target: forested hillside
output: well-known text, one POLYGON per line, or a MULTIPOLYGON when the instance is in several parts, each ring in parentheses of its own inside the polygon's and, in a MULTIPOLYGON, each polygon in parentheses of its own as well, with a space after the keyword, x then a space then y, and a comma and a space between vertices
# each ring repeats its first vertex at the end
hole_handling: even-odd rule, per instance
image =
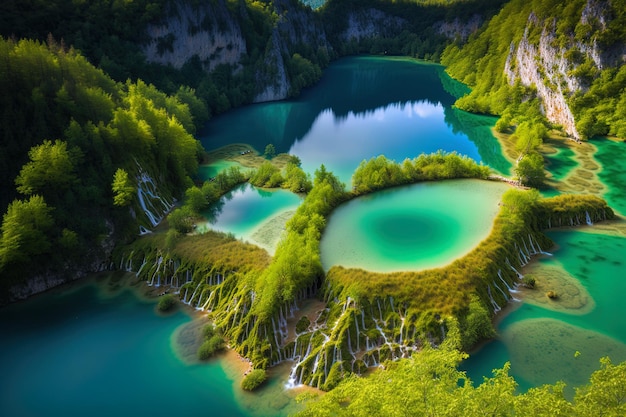
POLYGON ((449 46, 441 58, 451 75, 472 87, 472 92, 458 101, 457 106, 469 111, 503 115, 499 126, 502 131, 513 125, 520 125, 524 122, 538 123, 535 118, 539 104, 549 122, 563 130, 565 134, 577 139, 585 139, 595 135, 613 135, 626 138, 626 65, 626 7, 622 1, 578 0, 565 2, 556 0, 512 0, 464 46, 449 46), (534 98, 538 98, 530 117, 528 105, 534 98))
POLYGON ((195 129, 192 107, 202 113, 202 105, 190 89, 181 87, 175 96, 168 96, 141 81, 118 83, 90 64, 80 53, 50 39, 47 44, 28 40, 17 41, 0 38, 0 78, 2 122, 0 156, 3 220, 0 241, 0 289, 33 275, 58 273, 68 268, 95 270, 110 252, 114 240, 139 233, 139 225, 151 226, 151 219, 146 218, 137 190, 149 182, 151 190, 170 201, 190 184, 189 176, 196 173, 200 146, 191 134, 195 129))

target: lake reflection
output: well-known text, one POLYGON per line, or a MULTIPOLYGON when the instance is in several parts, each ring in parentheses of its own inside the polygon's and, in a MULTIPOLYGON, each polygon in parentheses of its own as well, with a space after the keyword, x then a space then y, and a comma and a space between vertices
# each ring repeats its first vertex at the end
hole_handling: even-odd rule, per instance
POLYGON ((482 160, 475 144, 469 140, 465 134, 452 132, 445 119, 444 108, 441 103, 433 104, 426 101, 419 101, 400 104, 391 104, 366 113, 357 114, 352 112, 340 118, 330 110, 323 111, 314 122, 310 130, 301 141, 297 139, 288 152, 300 156, 303 162, 302 166, 305 171, 312 172, 323 164, 343 181, 349 183, 352 174, 361 161, 383 154, 389 159, 399 162, 407 158, 411 158, 423 153, 432 153, 442 150, 446 152, 457 152, 478 161, 482 160))
POLYGON ((322 163, 348 185, 352 174, 361 161, 383 154, 388 158, 400 162, 406 158, 413 158, 422 153, 431 153, 441 149, 448 152, 455 151, 484 163, 505 174, 509 173, 511 165, 502 155, 499 144, 490 132, 496 118, 468 114, 452 107, 455 97, 446 91, 444 84, 454 83, 445 73, 443 67, 407 59, 393 59, 377 57, 355 57, 341 60, 328 67, 318 85, 306 91, 297 99, 273 103, 256 104, 232 111, 211 120, 201 134, 202 145, 209 150, 235 143, 247 143, 263 154, 266 145, 272 143, 278 151, 298 155, 306 172, 313 173, 322 163))

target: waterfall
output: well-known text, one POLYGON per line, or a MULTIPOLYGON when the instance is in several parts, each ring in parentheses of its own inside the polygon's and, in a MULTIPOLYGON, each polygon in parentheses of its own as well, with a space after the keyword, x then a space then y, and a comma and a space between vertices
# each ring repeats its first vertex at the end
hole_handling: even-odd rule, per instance
POLYGON ((139 277, 139 275, 143 269, 144 265, 145 267, 147 262, 148 263, 146 260, 146 256, 144 255, 142 263, 141 261, 141 266, 139 267, 139 271, 134 275, 137 277, 139 277))
POLYGON ((504 284, 509 292, 510 293, 518 293, 519 291, 511 287, 504 279, 501 274, 501 270, 499 268, 497 275, 504 284))
POLYGON ((274 318, 272 316, 271 322, 272 320, 272 327, 274 335, 275 343, 278 348, 280 345, 278 341, 278 338, 277 333, 278 333, 276 329, 274 318))
POLYGON ((494 285, 495 289, 496 288, 501 292, 505 299, 505 300, 509 301, 508 300, 510 296, 510 295, 505 293, 497 284, 495 281, 491 283, 494 285))
POLYGON ((506 258, 506 260, 507 266, 509 266, 517 275, 519 280, 523 278, 523 276, 518 270, 513 267, 508 258, 506 258))
POLYGON ((356 316, 357 313, 355 311, 355 319, 356 335, 356 348, 358 352, 360 350, 359 341, 360 337, 360 333, 359 329, 358 320, 356 316))
POLYGON ((500 306, 497 303, 493 298, 491 291, 491 287, 489 284, 487 288, 490 301, 494 309, 494 313, 496 313, 501 310, 500 306))
POLYGON ((590 226, 594 225, 593 224, 592 220, 588 211, 585 212, 586 218, 586 224, 590 226))
MULTIPOLYGON (((156 185, 154 181, 138 164, 140 173, 137 179, 137 194, 140 206, 153 227, 157 226, 161 221, 167 212, 173 207, 173 203, 168 202, 156 193, 158 187, 156 185)), ((144 227, 140 225, 140 234, 144 234, 150 232, 144 227)))
POLYGON ((199 288, 202 284, 203 283, 199 283, 198 285, 192 294, 192 295, 188 302, 187 303, 189 306, 192 303, 199 288))

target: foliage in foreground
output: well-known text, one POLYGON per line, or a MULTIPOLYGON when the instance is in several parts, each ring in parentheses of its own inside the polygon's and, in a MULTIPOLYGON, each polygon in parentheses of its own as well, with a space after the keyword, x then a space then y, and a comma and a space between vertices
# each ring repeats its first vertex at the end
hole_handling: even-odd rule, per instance
POLYGON ((241 387, 245 390, 250 391, 254 390, 260 386, 267 378, 266 371, 262 369, 255 369, 245 376, 241 383, 241 387))
POLYGON ((225 342, 223 338, 218 334, 212 324, 207 324, 203 329, 203 342, 199 348, 197 352, 198 359, 203 360, 207 360, 213 356, 217 353, 223 350, 225 346, 225 342))
POLYGON ((158 303, 157 304, 157 310, 162 312, 166 312, 171 310, 175 305, 176 304, 176 300, 172 294, 165 294, 160 298, 158 303))
POLYGON ((296 417, 353 416, 546 416, 573 416, 586 417, 626 415, 626 363, 615 365, 607 358, 600 359, 601 368, 592 374, 589 385, 577 388, 572 402, 564 396, 565 383, 559 383, 533 388, 523 394, 516 394, 517 383, 509 373, 510 364, 506 363, 503 368, 494 370, 492 378, 486 378, 477 386, 456 366, 468 356, 458 351, 450 339, 456 337, 449 334, 448 341, 436 349, 427 344, 422 351, 408 359, 387 363, 384 368, 367 377, 350 376, 339 384, 333 391, 313 399, 307 398, 306 407, 296 417))

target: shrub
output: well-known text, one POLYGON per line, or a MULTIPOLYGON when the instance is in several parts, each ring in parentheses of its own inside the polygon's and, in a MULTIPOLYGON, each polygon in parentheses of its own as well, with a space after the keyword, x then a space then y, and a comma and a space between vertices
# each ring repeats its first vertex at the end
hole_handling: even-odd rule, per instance
POLYGON ((300 318, 296 325, 296 333, 298 334, 302 333, 307 330, 310 324, 310 319, 306 316, 302 316, 304 317, 300 318))
POLYGON ((522 284, 523 286, 530 289, 534 289, 536 284, 536 281, 534 277, 530 275, 523 277, 522 284))
POLYGON ((165 295, 161 297, 157 305, 157 307, 158 311, 165 312, 170 310, 175 306, 176 302, 175 297, 171 294, 165 294, 165 295))
POLYGON ((203 343, 198 350, 197 355, 199 360, 207 360, 220 351, 224 348, 224 340, 220 336, 214 335, 203 343))
POLYGON ((254 369, 242 380, 241 385, 242 389, 250 391, 254 390, 260 386, 267 378, 266 371, 262 369, 254 369))
POLYGON ((554 291, 551 290, 546 293, 546 296, 551 299, 556 299, 558 298, 558 294, 554 291))

